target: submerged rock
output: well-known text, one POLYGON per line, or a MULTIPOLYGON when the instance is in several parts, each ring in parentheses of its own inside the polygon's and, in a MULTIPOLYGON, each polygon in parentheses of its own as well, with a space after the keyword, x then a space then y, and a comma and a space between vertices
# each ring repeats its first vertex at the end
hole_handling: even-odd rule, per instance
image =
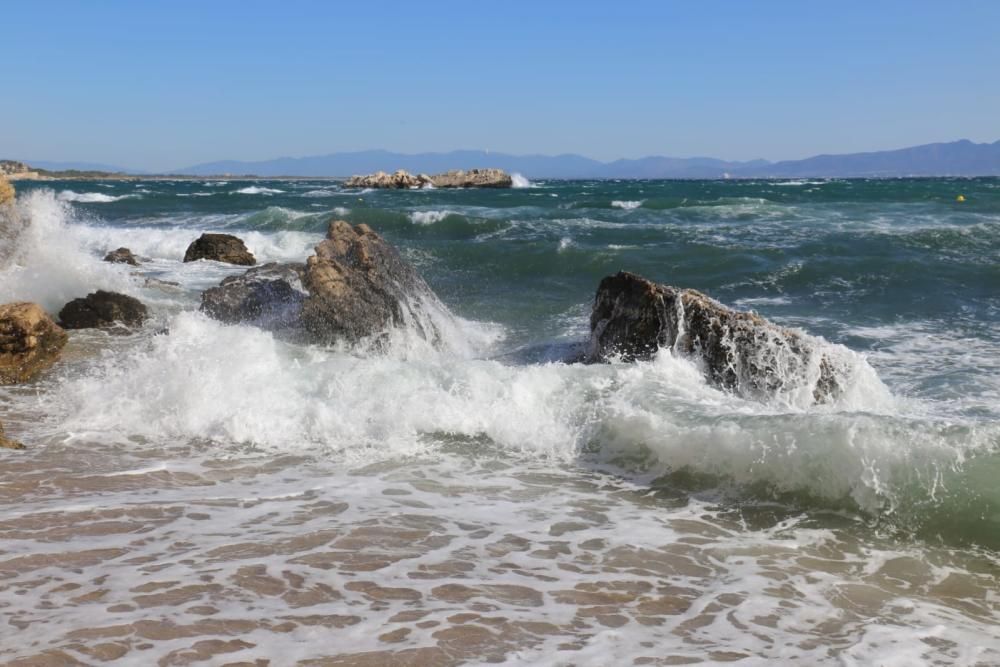
POLYGON ((762 398, 803 386, 810 388, 814 402, 825 402, 834 398, 842 391, 835 372, 835 363, 804 334, 773 324, 756 314, 732 310, 697 291, 657 284, 627 271, 603 279, 597 291, 590 322, 591 335, 585 360, 596 363, 616 356, 626 361, 650 359, 663 347, 699 360, 710 383, 747 397, 762 398))
POLYGON ((0 422, 0 448, 4 449, 21 450, 25 449, 25 446, 21 443, 10 439, 6 437, 2 422, 0 422))
POLYGON ((408 327, 425 339, 433 342, 439 340, 439 333, 429 319, 419 317, 423 305, 437 302, 437 298, 413 266, 406 262, 392 246, 365 224, 354 226, 340 220, 331 222, 326 240, 316 246, 316 254, 307 259, 305 285, 309 295, 303 306, 302 316, 304 328, 314 340, 327 343, 342 340, 354 342, 366 337, 382 333, 393 327, 408 327))
POLYGON ((106 254, 103 261, 113 263, 123 263, 138 267, 139 263, 131 250, 125 247, 121 247, 106 254))
POLYGON ((183 261, 188 262, 205 259, 238 265, 251 266, 256 265, 256 259, 248 250, 242 240, 235 236, 227 234, 204 233, 187 248, 183 261))
POLYGON ((59 314, 60 324, 67 329, 99 328, 119 324, 130 326, 140 326, 148 317, 147 307, 137 299, 123 294, 99 290, 82 298, 75 299, 64 306, 59 314))
POLYGON ((308 294, 303 286, 306 265, 269 263, 249 270, 244 274, 225 278, 219 286, 208 289, 202 295, 201 311, 222 322, 252 324, 270 330, 301 329, 301 310, 308 294))
POLYGON ((68 338, 66 332, 55 323, 39 305, 26 302, 17 302, 0 306, 0 384, 11 384, 25 381, 52 365, 57 359, 68 338))
POLYGON ((474 187, 497 188, 510 188, 513 183, 511 176, 499 169, 473 169, 468 171, 454 170, 431 176, 424 174, 413 175, 403 170, 398 170, 392 174, 380 171, 370 175, 354 176, 345 183, 345 187, 395 189, 420 188, 431 186, 438 188, 470 188, 474 187))

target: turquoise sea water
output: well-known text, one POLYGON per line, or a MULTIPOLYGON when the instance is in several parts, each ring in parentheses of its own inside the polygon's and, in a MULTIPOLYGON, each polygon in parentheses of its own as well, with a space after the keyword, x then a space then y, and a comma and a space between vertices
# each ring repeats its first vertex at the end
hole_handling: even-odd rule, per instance
MULTIPOLYGON (((561 586, 570 586, 572 568, 639 573, 641 562, 614 565, 615 545, 690 545, 692 567, 723 567, 722 580, 770 576, 767 558, 798 573, 788 595, 761 583, 730 591, 737 619, 691 640, 683 624, 662 631, 625 611, 615 639, 558 621, 560 640, 525 641, 495 654, 512 663, 597 664, 620 649, 639 660, 649 640, 681 657, 705 657, 698 641, 748 658, 855 664, 996 664, 1000 659, 1000 485, 1000 179, 901 179, 897 180, 539 181, 509 190, 351 191, 330 180, 33 182, 18 183, 21 210, 32 220, 28 228, 5 234, 0 300, 35 299, 55 313, 65 301, 102 286, 128 292, 151 304, 156 321, 134 336, 76 333, 62 365, 32 387, 1 390, 8 430, 33 446, 31 463, 46 471, 45 452, 86 460, 91 449, 109 476, 177 466, 201 481, 222 460, 282 468, 261 482, 274 494, 291 493, 323 469, 331 502, 350 485, 361 523, 389 511, 373 500, 396 483, 422 494, 409 511, 461 524, 450 497, 461 497, 476 521, 499 535, 521 535, 538 549, 571 530, 578 541, 533 563, 561 586), (371 225, 415 264, 454 316, 445 350, 427 350, 406 338, 381 357, 284 344, 248 327, 223 327, 197 313, 199 292, 240 269, 211 263, 181 264, 186 244, 207 230, 243 237, 260 261, 304 261, 332 218, 371 225), (653 362, 586 367, 562 363, 586 338, 591 300, 601 278, 622 269, 690 289, 849 349, 858 384, 833 407, 743 400, 705 385, 695 364, 665 351, 653 362), (147 260, 138 271, 99 262, 105 251, 124 245, 147 260), (785 614, 763 640, 749 628, 757 619, 785 614), (673 533, 692 521, 704 523, 703 542, 673 533), (825 645, 816 626, 823 615, 838 619, 825 645), (489 483, 495 474, 512 494, 499 501, 489 483), (576 631, 587 649, 559 648, 576 631), (873 635, 872 618, 899 636, 873 635)), ((9 491, 36 514, 100 497, 111 507, 156 501, 136 489, 69 491, 9 491)), ((651 586, 685 584, 700 605, 716 599, 711 577, 641 572, 651 586)), ((511 601, 489 603, 534 621, 564 613, 565 597, 535 581, 543 601, 532 615, 511 601)), ((502 558, 487 548, 455 581, 490 580, 502 558)), ((197 502, 200 494, 159 479, 168 503, 197 502)), ((40 546, 9 529, 6 552, 30 555, 40 546)), ((215 547, 175 527, 174 539, 189 539, 200 564, 215 547)), ((218 510, 208 524, 255 525, 248 516, 218 510)), ((370 578, 382 586, 420 577, 376 569, 370 578)), ((286 519, 319 503, 314 495, 275 511, 286 519)), ((39 646, 59 646, 69 620, 38 637, 39 646)), ((370 634, 390 623, 374 611, 361 622, 370 634)), ((414 648, 442 642, 428 631, 407 639, 414 648)), ((293 538, 297 531, 274 518, 275 534, 293 538)), ((433 590, 416 593, 434 618, 433 590)), ((440 530, 456 542, 462 530, 450 525, 440 530)), ((28 619, 28 604, 9 611, 28 619)))

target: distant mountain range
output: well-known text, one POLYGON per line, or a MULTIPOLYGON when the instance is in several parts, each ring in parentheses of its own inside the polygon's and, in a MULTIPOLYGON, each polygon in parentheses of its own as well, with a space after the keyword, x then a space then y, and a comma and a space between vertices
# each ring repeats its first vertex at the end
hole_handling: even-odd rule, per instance
MULTIPOLYGON (((820 155, 806 159, 775 162, 760 160, 741 162, 702 157, 674 158, 657 156, 603 162, 575 154, 546 155, 515 155, 476 150, 467 150, 438 153, 403 154, 380 150, 338 153, 328 155, 255 161, 221 161, 200 164, 170 172, 185 175, 254 175, 264 177, 291 176, 344 177, 357 174, 404 169, 413 173, 437 173, 453 169, 493 167, 535 178, 758 178, 954 176, 1000 176, 1000 142, 976 144, 967 139, 953 142, 930 144, 888 151, 834 155, 820 155)), ((28 162, 34 166, 49 169, 95 169, 140 174, 136 171, 87 163, 28 162)))

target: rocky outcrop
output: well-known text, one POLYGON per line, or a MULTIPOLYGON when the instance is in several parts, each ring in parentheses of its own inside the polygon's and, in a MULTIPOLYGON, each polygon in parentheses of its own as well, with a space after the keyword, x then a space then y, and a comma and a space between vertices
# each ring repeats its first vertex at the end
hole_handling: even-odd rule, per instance
POLYGON ((513 183, 512 177, 501 169, 473 169, 468 171, 455 170, 440 174, 431 177, 433 185, 438 188, 511 188, 513 183))
POLYGON ((59 315, 61 326, 67 329, 101 328, 115 325, 140 326, 148 317, 147 307, 137 299, 123 294, 99 290, 82 298, 75 299, 64 306, 59 315))
POLYGON ((405 261, 393 247, 365 224, 353 226, 344 221, 332 221, 326 239, 315 247, 316 254, 308 258, 306 265, 305 286, 310 294, 303 305, 302 318, 304 327, 312 339, 326 343, 341 341, 356 342, 363 338, 382 333, 393 327, 408 327, 427 340, 436 341, 440 333, 418 313, 424 305, 438 300, 412 265, 405 261))
POLYGON ((238 323, 251 324, 273 331, 301 329, 301 311, 308 294, 303 285, 305 277, 305 265, 269 263, 249 270, 244 274, 225 278, 219 286, 206 290, 202 295, 201 310, 215 319, 228 323, 238 323))
POLYGON ((424 174, 413 175, 401 169, 391 174, 380 171, 370 175, 354 176, 345 183, 345 187, 360 188, 403 189, 428 187, 445 188, 510 188, 513 183, 511 176, 499 169, 474 169, 469 171, 455 170, 431 176, 424 174))
POLYGON ((657 284, 631 273, 621 272, 603 279, 597 291, 590 322, 591 335, 585 360, 592 362, 604 361, 614 357, 627 361, 650 359, 663 347, 696 359, 712 384, 749 398, 764 398, 805 386, 810 388, 815 402, 827 402, 842 392, 835 371, 835 363, 814 340, 801 333, 773 324, 756 314, 732 310, 697 291, 657 284))
POLYGON ((252 324, 303 341, 323 344, 364 342, 379 345, 392 328, 403 328, 432 343, 440 342, 440 333, 429 314, 432 309, 442 313, 447 311, 414 268, 384 239, 365 224, 353 225, 336 219, 330 223, 326 239, 317 245, 305 264, 270 264, 251 269, 242 275, 226 277, 219 286, 204 291, 201 311, 222 322, 252 324))
POLYGON ((12 185, 2 176, 0 176, 0 208, 14 202, 16 194, 12 185))
POLYGON ((121 247, 106 254, 103 261, 113 263, 122 263, 134 266, 138 266, 139 262, 129 248, 121 247))
POLYGON ((7 438, 2 423, 0 423, 0 449, 24 450, 25 446, 21 443, 7 438))
POLYGON ((256 265, 256 259, 248 250, 242 240, 235 236, 226 234, 206 233, 190 244, 186 251, 183 261, 188 262, 205 259, 238 265, 251 266, 256 265))
POLYGON ((391 174, 381 171, 368 175, 354 176, 346 181, 345 186, 353 188, 400 189, 419 188, 433 185, 431 177, 421 174, 415 176, 403 170, 398 170, 391 174))
POLYGON ((57 359, 68 338, 67 334, 37 304, 25 302, 17 302, 0 306, 0 384, 11 384, 26 381, 53 364, 57 359))

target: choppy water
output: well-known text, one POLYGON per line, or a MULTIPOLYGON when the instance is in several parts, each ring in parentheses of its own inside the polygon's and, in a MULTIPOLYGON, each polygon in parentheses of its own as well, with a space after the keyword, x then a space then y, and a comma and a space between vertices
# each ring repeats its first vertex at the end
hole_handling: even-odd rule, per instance
POLYGON ((155 320, 133 336, 74 331, 61 363, 36 383, 0 389, 0 421, 30 449, 0 454, 0 657, 18 664, 398 664, 856 664, 1000 664, 1000 185, 1000 180, 543 182, 507 191, 351 191, 329 181, 51 182, 19 185, 19 205, 32 224, 0 236, 0 301, 36 300, 55 313, 70 299, 102 287, 133 294, 151 305, 155 320), (241 268, 180 261, 189 242, 206 230, 238 233, 261 262, 303 260, 333 217, 369 224, 398 246, 450 308, 445 350, 432 350, 404 334, 381 356, 291 345, 252 328, 217 324, 197 312, 200 291, 241 268), (815 407, 786 395, 762 404, 707 387, 695 365, 664 351, 651 363, 578 366, 559 362, 586 336, 590 303, 600 278, 621 268, 709 295, 846 347, 856 382, 836 405, 815 407), (138 270, 99 261, 106 251, 124 245, 148 259, 138 270))

